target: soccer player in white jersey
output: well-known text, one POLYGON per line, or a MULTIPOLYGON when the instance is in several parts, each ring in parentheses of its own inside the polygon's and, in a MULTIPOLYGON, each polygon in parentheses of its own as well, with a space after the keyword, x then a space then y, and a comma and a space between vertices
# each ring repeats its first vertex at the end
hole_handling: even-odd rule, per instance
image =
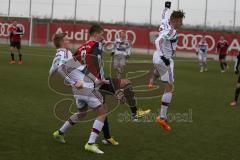
MULTIPOLYGON (((169 27, 169 21, 171 13, 170 9, 171 7, 171 3, 170 1, 166 1, 165 3, 165 7, 161 15, 161 20, 159 30, 160 31, 159 34, 161 34, 161 32, 168 29, 169 27)), ((153 88, 154 87, 154 83, 155 81, 159 76, 158 71, 154 68, 152 72, 152 74, 150 78, 148 86, 149 88, 153 88)))
POLYGON ((168 28, 169 26, 169 21, 171 13, 170 9, 171 7, 171 3, 170 1, 166 1, 165 3, 165 7, 161 15, 161 20, 159 30, 160 32, 168 28))
POLYGON ((198 56, 199 62, 200 72, 206 71, 208 70, 207 67, 207 59, 208 45, 206 40, 204 36, 200 39, 202 40, 198 43, 196 50, 197 51, 196 53, 198 56))
POLYGON ((122 78, 123 70, 124 72, 124 67, 126 64, 126 59, 130 57, 131 53, 132 46, 130 42, 126 39, 126 33, 125 31, 121 31, 119 35, 119 38, 116 39, 114 43, 114 47, 112 51, 113 61, 113 65, 114 69, 116 69, 117 74, 117 78, 120 79, 122 78))
POLYGON ((153 62, 155 69, 158 73, 160 77, 160 80, 166 83, 164 93, 162 97, 160 114, 156 119, 158 124, 159 124, 167 131, 171 131, 171 128, 167 121, 167 111, 172 99, 172 95, 174 88, 174 62, 172 58, 175 52, 177 46, 178 38, 177 32, 176 29, 180 28, 182 25, 183 18, 185 17, 185 13, 181 10, 176 10, 178 11, 173 11, 170 17, 169 26, 169 28, 161 32, 158 38, 155 40, 156 50, 153 56, 153 62))
POLYGON ((64 137, 64 133, 65 133, 67 129, 77 122, 85 117, 87 112, 86 107, 88 106, 93 109, 97 113, 97 117, 94 122, 89 139, 85 146, 86 150, 99 154, 105 153, 99 149, 95 142, 97 138, 103 127, 106 116, 106 111, 107 113, 106 107, 103 106, 103 101, 102 96, 99 91, 94 88, 94 82, 97 79, 90 80, 90 73, 86 70, 85 66, 80 63, 72 57, 72 53, 68 50, 69 46, 69 41, 66 36, 66 33, 60 33, 55 35, 54 39, 54 43, 57 49, 57 52, 50 70, 50 76, 56 72, 60 73, 67 82, 71 85, 76 102, 78 110, 78 112, 74 113, 62 126, 61 128, 53 133, 54 138, 60 142, 65 143, 64 137))

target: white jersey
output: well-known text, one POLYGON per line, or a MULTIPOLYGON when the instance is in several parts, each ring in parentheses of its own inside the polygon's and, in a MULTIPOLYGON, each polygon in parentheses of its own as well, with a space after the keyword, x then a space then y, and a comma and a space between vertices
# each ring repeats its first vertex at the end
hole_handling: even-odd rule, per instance
POLYGON ((198 53, 202 53, 206 54, 208 51, 208 46, 207 42, 200 42, 197 46, 197 51, 198 53))
POLYGON ((121 40, 119 37, 114 43, 114 47, 112 53, 113 51, 115 55, 121 55, 130 56, 131 54, 132 45, 131 44, 128 40, 121 40))
POLYGON ((84 81, 85 75, 83 72, 86 66, 81 64, 76 60, 73 57, 71 51, 68 50, 63 48, 59 48, 61 49, 57 49, 57 52, 53 60, 52 65, 49 72, 49 76, 51 76, 55 73, 57 72, 61 74, 65 79, 72 87, 74 93, 76 93, 77 90, 74 85, 77 81, 81 81, 84 82, 83 85, 84 88, 94 88, 94 86, 93 82, 86 82, 84 81))
POLYGON ((169 28, 169 23, 171 12, 169 8, 165 8, 162 13, 161 18, 160 24, 159 31, 161 31, 165 30, 169 28))
POLYGON ((178 36, 176 30, 170 26, 169 27, 169 28, 161 32, 160 33, 159 37, 155 40, 156 52, 154 53, 158 55, 154 55, 155 59, 157 57, 161 58, 159 57, 163 56, 167 58, 167 59, 171 59, 173 55, 175 52, 177 45, 178 40, 178 36))

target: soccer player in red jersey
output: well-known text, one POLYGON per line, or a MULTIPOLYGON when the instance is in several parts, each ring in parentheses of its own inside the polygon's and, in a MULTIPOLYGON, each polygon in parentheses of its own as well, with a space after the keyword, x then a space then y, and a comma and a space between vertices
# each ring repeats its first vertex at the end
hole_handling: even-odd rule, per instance
POLYGON ((219 55, 219 59, 221 70, 221 72, 225 72, 228 67, 226 60, 226 56, 228 52, 228 49, 229 45, 227 40, 225 40, 223 36, 221 36, 219 41, 217 43, 216 51, 219 55))
MULTIPOLYGON (((103 35, 103 29, 100 25, 96 24, 89 29, 90 36, 90 40, 85 43, 80 47, 76 50, 75 56, 81 64, 85 64, 88 71, 103 82, 109 82, 107 83, 103 83, 100 87, 99 89, 105 99, 106 94, 114 95, 122 102, 128 104, 131 110, 132 116, 132 120, 134 121, 150 112, 150 110, 146 110, 144 111, 137 108, 134 93, 132 87, 132 85, 130 81, 126 79, 108 78, 105 79, 103 68, 102 53, 103 42, 102 44, 103 38, 99 40, 99 35, 103 35)), ((113 145, 118 145, 118 142, 113 139, 110 135, 108 123, 108 121, 106 118, 103 128, 104 137, 106 142, 113 145)), ((106 103, 104 99, 104 103, 106 106, 106 103)))
POLYGON ((23 64, 21 50, 21 36, 23 35, 23 31, 22 28, 17 25, 17 21, 14 21, 10 27, 9 26, 8 31, 10 38, 10 47, 11 61, 8 63, 13 64, 15 64, 14 53, 14 48, 16 48, 18 52, 19 59, 18 64, 23 64))

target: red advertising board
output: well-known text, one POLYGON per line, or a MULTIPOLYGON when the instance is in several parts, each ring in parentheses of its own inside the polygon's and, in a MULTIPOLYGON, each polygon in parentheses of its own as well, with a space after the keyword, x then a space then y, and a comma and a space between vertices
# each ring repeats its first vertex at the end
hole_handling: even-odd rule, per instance
MULTIPOLYGON (((7 38, 9 37, 8 33, 8 29, 10 26, 12 22, 13 21, 4 21, 0 20, 0 38, 7 38)), ((29 30, 30 24, 29 26, 29 21, 25 20, 23 20, 19 22, 18 26, 19 26, 23 29, 24 35, 22 37, 23 40, 28 40, 29 38, 29 30)))
MULTIPOLYGON (((75 24, 67 22, 63 23, 59 22, 55 22, 48 24, 34 23, 32 31, 32 40, 33 44, 40 44, 45 45, 48 41, 48 37, 50 42, 55 34, 61 32, 66 32, 68 37, 72 43, 81 45, 80 44, 89 38, 88 30, 91 25, 86 23, 82 24, 75 24)), ((197 44, 204 34, 209 45, 209 53, 215 54, 215 50, 216 44, 222 34, 230 44, 229 49, 230 53, 235 55, 240 48, 240 34, 235 34, 219 32, 205 32, 190 30, 182 30, 184 29, 178 31, 179 39, 177 50, 182 51, 194 52, 197 44)), ((120 31, 125 30, 127 34, 128 39, 132 41, 134 48, 147 49, 155 49, 154 42, 155 39, 158 35, 158 28, 153 28, 132 26, 110 25, 103 25, 105 31, 104 35, 106 41, 114 41, 116 37, 118 37, 120 31)), ((9 21, 0 21, 0 38, 8 38, 7 29, 11 22, 9 21)), ((22 26, 25 32, 22 39, 25 40, 29 40, 29 32, 30 24, 28 20, 21 20, 18 25, 22 26)))

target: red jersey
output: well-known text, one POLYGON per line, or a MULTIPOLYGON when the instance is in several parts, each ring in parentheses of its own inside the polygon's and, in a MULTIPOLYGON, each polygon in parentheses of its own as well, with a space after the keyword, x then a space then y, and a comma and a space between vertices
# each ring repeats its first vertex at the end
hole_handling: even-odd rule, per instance
POLYGON ((227 50, 229 46, 228 42, 225 40, 222 41, 221 39, 217 44, 217 50, 219 54, 222 54, 226 55, 227 54, 227 50))
POLYGON ((103 74, 102 57, 102 51, 101 47, 99 43, 95 41, 89 41, 85 43, 80 47, 78 48, 75 54, 76 59, 82 64, 85 64, 89 72, 93 74, 93 75, 99 79, 101 79, 103 78, 103 74))
POLYGON ((23 32, 21 28, 16 26, 17 27, 14 26, 12 26, 8 28, 8 32, 10 36, 10 41, 13 42, 20 42, 21 40, 21 35, 23 35, 23 32))

